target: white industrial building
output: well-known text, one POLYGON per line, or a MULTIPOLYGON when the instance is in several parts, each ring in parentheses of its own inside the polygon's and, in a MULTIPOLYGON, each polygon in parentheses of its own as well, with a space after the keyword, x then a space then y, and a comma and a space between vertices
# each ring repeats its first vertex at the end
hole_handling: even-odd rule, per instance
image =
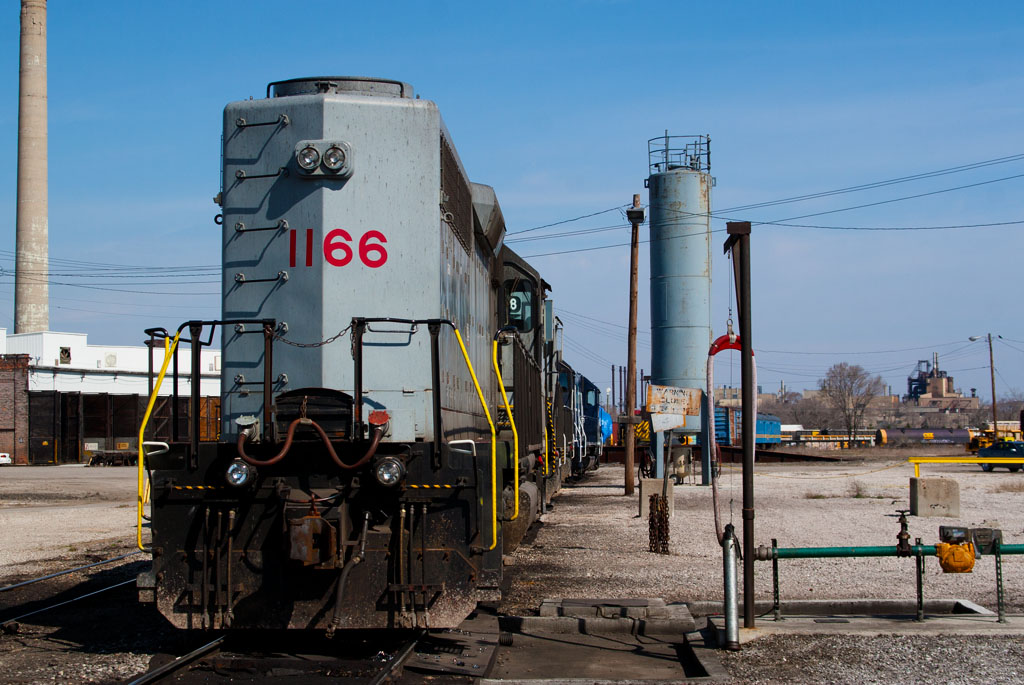
MULTIPOLYGON (((89 345, 87 334, 48 331, 8 335, 7 328, 0 328, 0 355, 28 355, 28 390, 128 395, 133 394, 149 396, 149 351, 146 346, 89 345)), ((201 354, 201 396, 220 396, 220 349, 203 348, 201 354)), ((177 351, 179 374, 178 393, 186 397, 190 392, 191 349, 183 344, 177 351)), ((152 354, 154 374, 158 372, 164 358, 163 347, 157 347, 152 354)), ((172 393, 171 378, 172 363, 168 368, 168 375, 160 390, 160 395, 168 395, 172 393)))

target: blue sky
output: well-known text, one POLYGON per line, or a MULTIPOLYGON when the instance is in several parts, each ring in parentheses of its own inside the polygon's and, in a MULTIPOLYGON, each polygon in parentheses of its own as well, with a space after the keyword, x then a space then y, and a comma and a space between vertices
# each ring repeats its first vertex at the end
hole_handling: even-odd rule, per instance
MULTIPOLYGON (((216 265, 220 258, 216 210, 221 109, 228 101, 263 96, 267 82, 307 75, 368 75, 405 80, 438 104, 472 179, 495 187, 511 232, 626 204, 647 176, 646 140, 663 132, 711 134, 716 231, 727 218, 775 221, 1024 174, 1023 160, 855 193, 734 213, 720 210, 948 168, 1024 153, 1024 52, 1020 39, 1024 15, 1015 3, 988 3, 979 12, 954 3, 707 3, 607 2, 432 3, 270 2, 84 3, 56 0, 49 4, 50 224, 52 271, 67 260, 153 266, 216 265)), ((763 388, 810 388, 835 361, 860 363, 902 393, 915 362, 937 352, 959 387, 989 397, 987 346, 965 339, 990 331, 1005 336, 995 347, 998 393, 1024 390, 1024 331, 1017 305, 1022 225, 930 231, 845 231, 760 225, 753 234, 754 340, 763 388)), ((138 344, 144 327, 219 313, 216 277, 202 275, 168 284, 120 286, 111 279, 63 277, 51 289, 51 329, 87 332, 96 343, 138 344), (149 294, 81 288, 82 283, 139 291, 149 294)), ((531 258, 550 282, 569 337, 588 352, 567 351, 569 358, 603 388, 610 384, 610 363, 624 364, 629 249, 617 248, 531 258)), ((1022 221, 1024 177, 792 222, 843 227, 924 227, 1022 221)), ((0 261, 6 275, 13 269, 19 28, 17 7, 10 6, 0 24, 0 160, 0 216, 8 227, 0 261)), ((626 243, 629 231, 618 211, 530 235, 622 224, 622 230, 514 244, 525 255, 626 243)), ((716 232, 713 265, 715 334, 725 331, 728 267, 716 232)), ((641 250, 640 367, 649 368, 646 250, 641 250)), ((0 277, 0 320, 12 327, 13 278, 0 277)), ((716 380, 739 383, 738 359, 723 358, 716 380)))

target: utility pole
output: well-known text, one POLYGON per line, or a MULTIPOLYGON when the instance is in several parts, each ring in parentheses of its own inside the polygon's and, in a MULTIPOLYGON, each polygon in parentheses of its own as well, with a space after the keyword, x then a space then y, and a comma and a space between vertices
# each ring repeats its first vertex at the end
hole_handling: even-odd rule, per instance
POLYGON ((999 441, 999 420, 998 416, 995 412, 995 362, 992 356, 992 334, 988 333, 988 375, 992 377, 992 442, 993 444, 999 441))
MULTIPOLYGON (((990 362, 990 371, 992 398, 993 441, 993 444, 998 442, 999 434, 997 414, 997 407, 994 368, 994 359, 992 341, 992 334, 988 332, 987 338, 990 362)), ((972 342, 979 340, 981 336, 971 336, 967 339, 972 342)))
POLYGON ((636 346, 638 290, 639 226, 645 220, 645 211, 640 205, 640 195, 634 193, 632 207, 627 210, 627 218, 632 225, 630 287, 628 334, 628 352, 626 378, 628 382, 626 386, 626 396, 627 426, 625 448, 625 495, 632 495, 634 491, 635 437, 634 427, 636 384, 636 346))
POLYGON ((743 449, 742 484, 744 628, 755 628, 754 603, 754 494, 753 480, 755 431, 754 401, 756 390, 753 383, 753 364, 751 323, 750 238, 751 222, 727 222, 727 230, 729 237, 726 242, 726 251, 732 250, 736 274, 736 289, 740 320, 742 399, 742 445, 743 449))

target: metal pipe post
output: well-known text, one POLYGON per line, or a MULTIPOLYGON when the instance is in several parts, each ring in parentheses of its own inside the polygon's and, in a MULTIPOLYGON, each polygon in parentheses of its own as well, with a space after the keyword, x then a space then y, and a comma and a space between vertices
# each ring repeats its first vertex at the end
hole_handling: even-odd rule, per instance
POLYGON ((353 439, 358 440, 363 438, 362 405, 363 383, 363 337, 366 326, 366 320, 359 318, 352 318, 352 339, 353 343, 352 350, 354 365, 353 417, 353 439))
POLYGON ((265 441, 269 441, 272 435, 272 408, 273 386, 273 342, 276 323, 265 322, 262 327, 264 342, 263 361, 262 408, 263 419, 262 436, 265 441))
POLYGON ((198 456, 201 426, 200 415, 201 389, 200 385, 201 367, 201 346, 202 325, 198 323, 192 323, 189 327, 191 360, 190 367, 190 443, 191 447, 190 454, 190 463, 193 468, 198 468, 198 456))
POLYGON ((636 399, 636 345, 637 323, 639 242, 638 236, 639 226, 643 221, 645 212, 640 206, 640 194, 634 194, 632 208, 627 211, 627 217, 631 224, 631 256, 627 362, 626 411, 628 419, 625 446, 625 495, 633 495, 634 489, 635 440, 634 425, 634 410, 636 399))
POLYGON ((997 599, 998 623, 1006 623, 1005 610, 1004 590, 1002 572, 1002 560, 1001 562, 1002 553, 1000 541, 997 538, 994 542, 995 569, 997 585, 997 599))
POLYGON ((781 620, 780 598, 779 585, 779 571, 777 550, 778 548, 777 539, 773 538, 772 543, 773 584, 773 613, 775 622, 781 620))
POLYGON ((438 471, 441 467, 441 454, 443 441, 441 417, 441 394, 439 347, 439 341, 440 323, 428 323, 428 329, 430 337, 431 351, 432 404, 434 445, 432 461, 432 468, 438 471))
POLYGON ((727 228, 732 244, 734 263, 738 272, 737 295, 740 318, 742 397, 742 443, 743 449, 742 494, 744 584, 744 628, 755 628, 754 585, 754 497, 753 478, 755 438, 754 426, 756 418, 753 411, 756 389, 753 385, 753 367, 751 321, 750 242, 751 222, 727 222, 727 228))
POLYGON ((151 396, 153 392, 154 384, 154 371, 153 348, 156 339, 152 333, 149 338, 146 342, 147 347, 148 367, 148 395, 151 396))
POLYGON ((920 622, 924 621, 923 589, 925 570, 924 557, 920 550, 922 542, 922 538, 916 538, 916 545, 918 548, 915 555, 916 567, 916 586, 917 592, 916 621, 920 622))
POLYGON ((738 635, 737 567, 736 550, 736 541, 733 524, 729 523, 725 527, 722 540, 723 554, 724 602, 723 612, 725 623, 725 639, 724 648, 731 651, 739 651, 740 647, 738 635))

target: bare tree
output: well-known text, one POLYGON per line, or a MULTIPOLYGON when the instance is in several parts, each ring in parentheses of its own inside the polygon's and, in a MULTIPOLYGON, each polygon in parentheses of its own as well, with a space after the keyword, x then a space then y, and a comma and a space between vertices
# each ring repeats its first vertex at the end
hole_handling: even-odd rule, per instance
POLYGON ((854 440, 856 431, 863 418, 865 411, 873 398, 882 394, 884 387, 881 377, 871 375, 859 365, 853 365, 843 362, 831 367, 826 373, 825 378, 819 380, 819 388, 826 401, 840 413, 847 429, 851 442, 854 440))

